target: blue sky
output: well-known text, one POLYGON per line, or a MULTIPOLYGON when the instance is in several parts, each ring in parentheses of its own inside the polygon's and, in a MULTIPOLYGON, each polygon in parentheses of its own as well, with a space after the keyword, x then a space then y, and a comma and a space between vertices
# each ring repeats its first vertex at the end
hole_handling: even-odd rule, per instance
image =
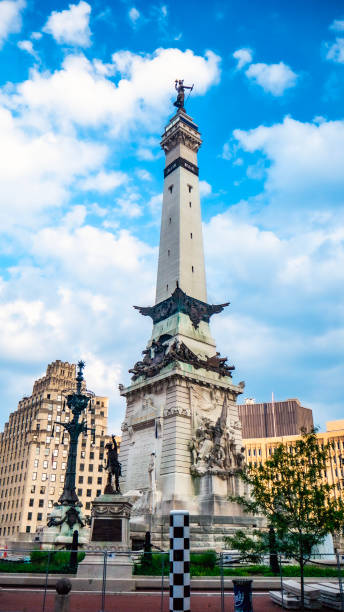
POLYGON ((276 400, 297 397, 314 411, 315 422, 324 428, 325 421, 343 417, 344 281, 344 222, 343 199, 344 175, 344 6, 342 1, 200 2, 77 2, 0 0, 0 325, 1 424, 52 360, 86 360, 88 386, 111 397, 110 427, 118 432, 125 410, 116 386, 129 383, 128 369, 138 360, 151 332, 150 322, 132 309, 132 304, 152 305, 154 298, 164 159, 159 146, 160 135, 173 110, 173 81, 178 77, 195 86, 186 108, 199 126, 204 141, 199 157, 209 302, 232 301, 226 313, 213 318, 212 329, 220 350, 236 365, 235 381, 246 380, 245 396, 269 402, 273 390, 276 400))

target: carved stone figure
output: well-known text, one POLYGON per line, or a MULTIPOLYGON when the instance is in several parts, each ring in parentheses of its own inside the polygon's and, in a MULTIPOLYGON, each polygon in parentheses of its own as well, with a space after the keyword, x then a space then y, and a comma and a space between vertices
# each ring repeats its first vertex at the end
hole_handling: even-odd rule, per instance
POLYGON ((108 478, 104 493, 108 494, 120 494, 119 478, 121 475, 121 464, 118 460, 118 448, 115 436, 112 436, 112 443, 108 443, 105 447, 107 451, 107 459, 105 468, 108 472, 108 478), (115 484, 116 490, 113 489, 112 480, 113 475, 115 478, 115 484))
POLYGON ((192 460, 191 473, 194 475, 201 476, 207 473, 215 474, 223 478, 227 478, 236 471, 241 468, 244 459, 243 448, 237 449, 235 431, 227 426, 227 408, 226 401, 224 401, 221 413, 215 424, 208 417, 203 417, 189 445, 192 460))

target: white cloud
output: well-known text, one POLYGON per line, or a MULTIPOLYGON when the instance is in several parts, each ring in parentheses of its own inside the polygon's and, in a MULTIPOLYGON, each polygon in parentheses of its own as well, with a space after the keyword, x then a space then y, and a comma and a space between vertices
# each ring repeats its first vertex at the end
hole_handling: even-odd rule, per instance
POLYGON ((122 172, 114 171, 108 172, 100 171, 99 173, 93 176, 89 176, 81 181, 79 184, 80 188, 85 191, 97 191, 101 193, 112 191, 124 183, 127 179, 127 175, 122 172))
POLYGON ((21 40, 23 41, 19 41, 17 45, 19 49, 20 49, 28 53, 34 57, 36 59, 38 59, 38 56, 33 47, 33 45, 32 41, 28 40, 21 40))
POLYGON ((43 31, 52 35, 58 44, 66 44, 75 46, 88 47, 91 43, 90 39, 91 33, 89 26, 91 7, 87 2, 82 0, 77 4, 70 4, 68 9, 59 12, 54 10, 49 17, 43 29, 43 31))
POLYGON ((332 44, 328 44, 328 50, 326 55, 326 59, 330 60, 336 63, 344 63, 344 38, 336 38, 336 42, 332 44))
POLYGON ((239 70, 245 65, 252 62, 252 50, 248 48, 242 48, 240 49, 239 49, 233 53, 233 57, 237 60, 237 69, 239 70))
POLYGON ((0 48, 1 48, 8 36, 12 33, 16 33, 20 31, 22 26, 21 13, 22 9, 26 6, 25 0, 2 0, 0 3, 0 48))
POLYGON ((3 231, 11 225, 29 224, 34 225, 37 221, 36 215, 39 211, 52 207, 61 206, 70 196, 69 191, 77 177, 85 176, 90 170, 95 170, 104 162, 107 152, 106 147, 94 143, 79 141, 73 137, 48 131, 42 134, 27 134, 23 128, 19 119, 14 119, 9 111, 0 107, 0 156, 2 160, 0 167, 0 180, 1 184, 0 199, 0 225, 3 231))
POLYGON ((153 215, 156 215, 161 213, 161 209, 163 200, 163 195, 164 194, 160 193, 151 197, 148 203, 148 205, 153 215))
POLYGON ((344 20, 334 20, 330 26, 330 29, 336 31, 344 31, 344 20))
POLYGON ((286 117, 283 122, 270 127, 260 126, 250 131, 234 130, 234 136, 244 150, 252 153, 259 151, 270 161, 266 171, 266 190, 276 198, 280 193, 286 199, 292 196, 305 206, 314 207, 319 201, 324 207, 324 201, 343 202, 344 176, 343 172, 344 162, 344 151, 342 145, 344 134, 344 121, 330 121, 319 123, 305 123, 286 117))
POLYGON ((152 181, 152 176, 147 170, 143 169, 138 169, 136 172, 136 173, 139 178, 140 179, 144 181, 148 181, 148 182, 152 181))
POLYGON ((140 12, 134 7, 132 7, 129 11, 129 13, 128 13, 130 21, 134 24, 136 24, 136 23, 140 17, 140 12))
POLYGON ((295 86, 297 81, 298 75, 291 70, 291 68, 282 62, 275 64, 270 64, 270 65, 262 63, 251 64, 245 72, 245 73, 248 78, 253 80, 267 92, 275 96, 281 96, 288 89, 295 86))
POLYGON ((212 193, 212 188, 210 184, 206 181, 205 180, 201 180, 200 182, 199 180, 199 186, 200 196, 204 198, 208 196, 212 193))
POLYGON ((170 112, 171 84, 180 70, 188 81, 197 73, 196 93, 202 95, 215 83, 219 80, 220 72, 219 68, 220 58, 210 51, 206 52, 205 57, 197 56, 190 50, 183 52, 178 49, 158 49, 151 55, 140 55, 121 50, 112 56, 113 67, 121 77, 117 86, 103 75, 83 55, 70 55, 66 57, 61 70, 57 70, 51 74, 33 69, 30 79, 18 85, 18 95, 9 102, 37 113, 41 117, 52 117, 63 125, 70 121, 83 126, 99 126, 106 123, 115 134, 125 126, 136 130, 138 123, 142 123, 153 132, 161 122, 161 118, 170 112))

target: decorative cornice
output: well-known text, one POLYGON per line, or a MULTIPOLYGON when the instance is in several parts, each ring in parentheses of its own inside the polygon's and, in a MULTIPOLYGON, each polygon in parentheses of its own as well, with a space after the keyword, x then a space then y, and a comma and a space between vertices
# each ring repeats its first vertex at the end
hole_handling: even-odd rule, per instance
POLYGON ((181 116, 178 116, 173 124, 167 127, 162 137, 161 146, 166 154, 172 150, 179 144, 183 144, 191 150, 197 152, 202 143, 200 135, 197 129, 197 126, 181 116))
POLYGON ((212 315, 222 312, 225 307, 229 305, 230 302, 218 305, 211 305, 187 295, 181 288, 177 287, 171 296, 165 300, 151 307, 145 307, 133 306, 144 316, 150 316, 155 324, 169 317, 178 312, 186 314, 190 317, 193 325, 196 329, 201 321, 208 323, 212 315))

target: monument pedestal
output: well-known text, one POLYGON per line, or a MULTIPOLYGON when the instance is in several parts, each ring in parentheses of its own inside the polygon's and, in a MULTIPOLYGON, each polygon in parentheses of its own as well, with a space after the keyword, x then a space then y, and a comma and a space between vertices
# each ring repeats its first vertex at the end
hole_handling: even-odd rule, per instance
POLYGON ((104 494, 95 499, 92 504, 92 511, 91 534, 89 547, 92 551, 87 553, 84 560, 78 565, 77 578, 87 580, 87 588, 98 590, 100 582, 105 575, 110 590, 120 591, 125 590, 134 590, 135 583, 132 577, 133 562, 129 553, 130 549, 130 541, 129 524, 131 504, 121 494, 104 494))

